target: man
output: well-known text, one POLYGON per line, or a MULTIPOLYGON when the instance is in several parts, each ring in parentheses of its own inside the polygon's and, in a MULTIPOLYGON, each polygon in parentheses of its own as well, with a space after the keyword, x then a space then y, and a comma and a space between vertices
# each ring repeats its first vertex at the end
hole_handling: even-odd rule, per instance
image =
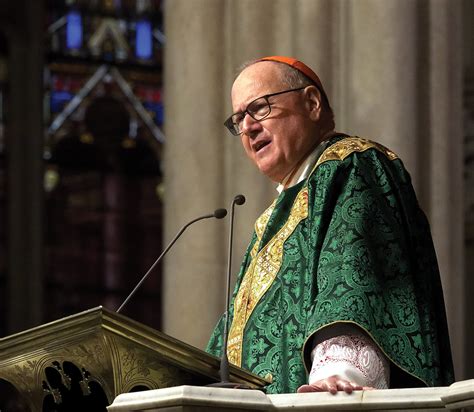
MULTIPOLYGON (((441 285, 428 223, 417 202, 409 176, 396 154, 377 143, 336 132, 331 107, 318 76, 302 62, 289 57, 273 56, 253 61, 242 70, 233 84, 231 96, 234 114, 224 123, 233 135, 240 135, 245 152, 262 173, 278 184, 279 196, 258 220, 240 271, 229 316, 231 321, 227 351, 230 362, 262 376, 273 377, 268 393, 304 392, 309 391, 351 392, 369 387, 375 388, 448 385, 453 381, 452 364, 441 285)), ((208 350, 218 356, 222 353, 222 318, 209 341, 208 350)))

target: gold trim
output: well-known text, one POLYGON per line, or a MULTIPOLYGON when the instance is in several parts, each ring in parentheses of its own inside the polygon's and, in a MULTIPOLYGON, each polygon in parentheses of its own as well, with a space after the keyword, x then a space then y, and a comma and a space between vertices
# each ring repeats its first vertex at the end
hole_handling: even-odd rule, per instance
POLYGON ((243 334, 247 322, 259 301, 272 284, 280 270, 283 258, 283 246, 285 242, 300 222, 308 216, 308 190, 305 186, 297 195, 287 221, 274 237, 257 253, 263 232, 273 210, 275 203, 257 220, 256 228, 257 234, 260 238, 254 245, 252 259, 243 280, 236 297, 234 307, 234 318, 230 329, 227 350, 229 360, 233 365, 241 366, 243 334))
POLYGON ((255 223, 255 232, 259 241, 261 240, 265 229, 268 222, 274 209, 276 204, 276 200, 273 201, 273 202, 263 213, 257 220, 255 223))
POLYGON ((266 227, 276 204, 276 198, 272 203, 257 220, 255 223, 255 231, 257 238, 251 250, 250 255, 252 259, 254 259, 259 249, 260 243, 264 233, 266 227))
POLYGON ((327 161, 333 160, 337 160, 341 161, 354 152, 362 152, 373 148, 384 154, 389 160, 394 160, 398 158, 397 154, 380 144, 357 136, 345 138, 333 144, 324 151, 318 160, 313 170, 317 168, 321 164, 327 161))

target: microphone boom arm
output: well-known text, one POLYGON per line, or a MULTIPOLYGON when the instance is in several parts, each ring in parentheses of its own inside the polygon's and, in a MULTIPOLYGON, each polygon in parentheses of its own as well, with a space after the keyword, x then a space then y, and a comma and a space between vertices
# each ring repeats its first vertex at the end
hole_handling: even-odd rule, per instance
POLYGON ((227 212, 225 209, 217 209, 213 214, 209 214, 196 218, 185 224, 160 255, 155 261, 142 278, 125 300, 115 312, 120 313, 123 308, 134 295, 144 282, 155 267, 166 254, 186 229, 191 225, 197 221, 214 217, 220 219, 226 216, 227 212))

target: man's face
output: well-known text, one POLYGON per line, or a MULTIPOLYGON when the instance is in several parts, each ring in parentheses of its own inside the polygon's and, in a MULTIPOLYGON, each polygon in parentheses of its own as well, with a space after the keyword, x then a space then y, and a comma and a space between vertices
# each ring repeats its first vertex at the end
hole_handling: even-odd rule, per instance
MULTIPOLYGON (((300 162, 309 153, 316 143, 314 115, 310 118, 311 105, 305 94, 305 90, 301 90, 270 97, 271 113, 267 118, 257 121, 247 114, 243 121, 241 139, 244 148, 248 157, 254 162, 261 172, 276 182, 281 182, 300 162)), ((243 112, 249 103, 261 96, 289 89, 281 79, 279 64, 268 62, 259 62, 244 69, 235 81, 231 92, 233 112, 243 112)))

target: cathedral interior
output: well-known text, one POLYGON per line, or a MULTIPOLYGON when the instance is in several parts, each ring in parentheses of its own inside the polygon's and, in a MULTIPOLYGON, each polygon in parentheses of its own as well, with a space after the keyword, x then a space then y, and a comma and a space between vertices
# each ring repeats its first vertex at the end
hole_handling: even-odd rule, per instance
MULTIPOLYGON (((429 218, 441 269, 458 380, 474 377, 474 326, 474 41, 474 0, 277 0, 264 0, 258 8, 248 0, 0 0, 0 338, 101 305, 115 311, 182 224, 198 215, 227 205, 234 194, 244 192, 250 202, 237 218, 234 273, 238 267, 253 221, 275 196, 273 187, 250 168, 236 140, 227 137, 221 121, 230 110, 228 93, 237 66, 247 60, 269 54, 295 55, 319 70, 334 105, 338 127, 359 134, 375 137, 401 154, 411 172, 419 200, 429 218)), ((202 348, 224 306, 227 226, 216 222, 192 230, 157 269, 127 307, 126 316, 202 348)))

